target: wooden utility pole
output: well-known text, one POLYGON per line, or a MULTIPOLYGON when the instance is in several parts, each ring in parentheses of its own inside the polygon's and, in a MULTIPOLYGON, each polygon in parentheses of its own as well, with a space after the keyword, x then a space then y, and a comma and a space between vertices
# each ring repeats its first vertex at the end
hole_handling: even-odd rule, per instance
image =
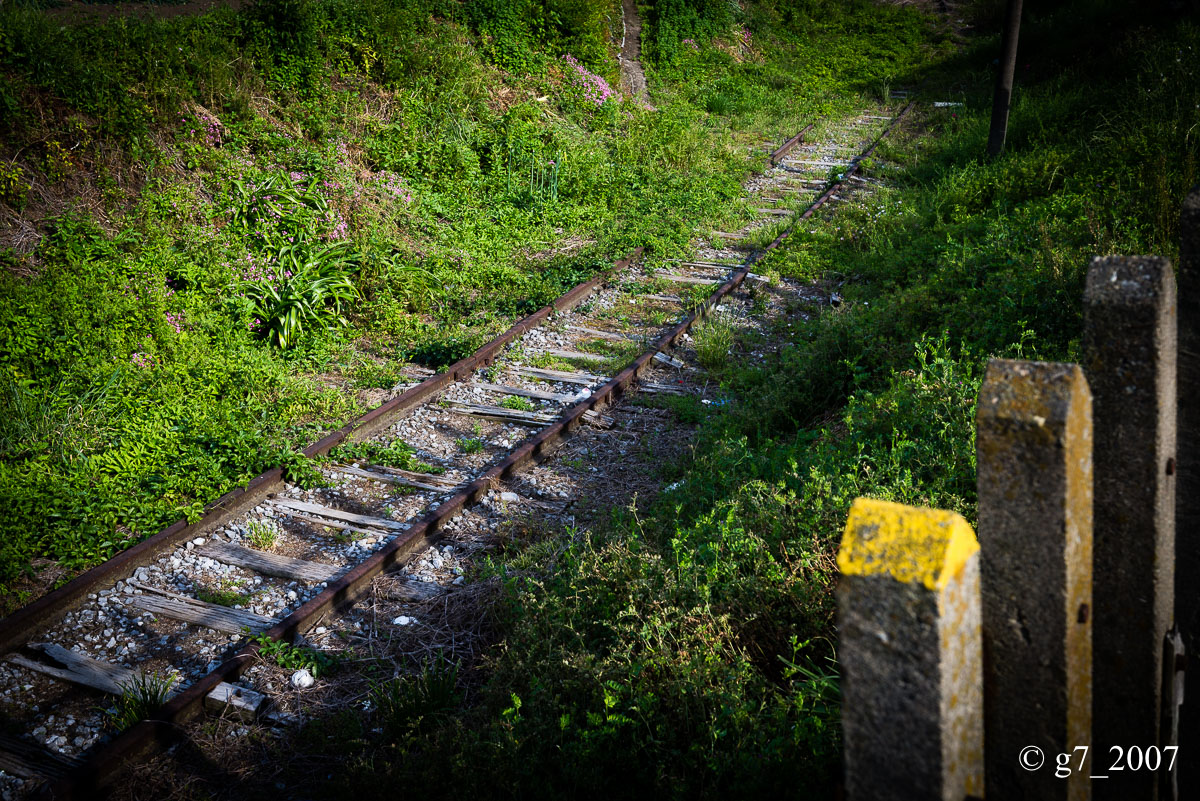
POLYGON ((1001 51, 997 76, 987 152, 990 157, 998 156, 1002 151, 1005 143, 1015 67, 1022 6, 1022 0, 1008 0, 1005 24, 1001 42, 1001 51))

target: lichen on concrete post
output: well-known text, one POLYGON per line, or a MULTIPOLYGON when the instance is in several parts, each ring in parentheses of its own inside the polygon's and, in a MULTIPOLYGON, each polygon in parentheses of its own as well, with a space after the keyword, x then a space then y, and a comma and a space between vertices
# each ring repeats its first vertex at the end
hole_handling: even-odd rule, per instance
MULTIPOLYGON (((1094 701, 1093 740, 1097 755, 1107 755, 1114 745, 1122 748, 1170 745, 1159 742, 1164 642, 1174 619, 1176 391, 1176 289, 1171 263, 1164 258, 1111 256, 1092 260, 1085 288, 1084 369, 1093 400, 1095 506, 1093 588, 1095 598, 1093 683, 1094 701)), ((1159 778, 1154 771, 1109 771, 1107 779, 1095 783, 1096 799, 1155 799, 1159 778)))
POLYGON ((1068 799, 1078 801, 1090 798, 1089 773, 1075 770, 1069 778, 1054 777, 1056 755, 1091 745, 1092 461, 1091 396, 1083 372, 1077 365, 993 359, 989 362, 977 405, 978 532, 981 551, 981 582, 984 642, 985 795, 997 799, 1068 799), (1036 765, 1039 752, 1048 763, 1036 765))
MULTIPOLYGON (((1180 260, 1178 276, 1178 396, 1183 401, 1178 408, 1178 428, 1176 506, 1176 537, 1175 614, 1188 654, 1200 654, 1200 575, 1200 188, 1196 188, 1187 196, 1182 209, 1180 227, 1180 260)), ((1187 673, 1179 724, 1179 746, 1182 753, 1195 755, 1200 747, 1200 669, 1193 667, 1187 673)), ((1200 798, 1200 760, 1178 766, 1179 798, 1200 798)))
POLYGON ((983 767, 982 670, 978 543, 968 523, 958 514, 859 498, 852 507, 838 556, 839 658, 842 668, 844 754, 847 801, 905 801, 909 799, 956 801, 982 794, 983 767))

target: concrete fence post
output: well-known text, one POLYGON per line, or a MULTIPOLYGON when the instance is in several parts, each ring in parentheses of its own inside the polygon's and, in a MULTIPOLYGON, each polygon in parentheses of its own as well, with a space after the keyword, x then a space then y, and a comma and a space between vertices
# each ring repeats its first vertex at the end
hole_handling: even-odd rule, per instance
POLYGON ((1089 768, 1076 748, 1091 745, 1092 463, 1091 396, 1081 368, 1075 365, 993 359, 989 362, 977 405, 978 528, 981 551, 981 583, 984 643, 985 797, 996 799, 1068 799, 1078 801, 1090 798, 1089 768), (1055 778, 1058 754, 1073 754, 1069 777, 1055 778))
MULTIPOLYGON (((1181 631, 1186 652, 1193 655, 1200 653, 1200 190, 1199 186, 1186 197, 1182 210, 1180 229, 1180 260, 1178 278, 1179 325, 1178 332, 1178 428, 1176 510, 1176 575, 1175 620, 1181 631)), ((1194 665, 1187 672, 1178 726, 1180 753, 1192 755, 1192 759, 1180 765, 1177 778, 1180 798, 1200 798, 1200 760, 1195 759, 1200 750, 1200 668, 1194 665)))
POLYGON ((847 801, 962 801, 966 797, 983 795, 982 684, 978 542, 968 523, 958 514, 859 498, 853 505, 838 556, 839 657, 842 669, 844 751, 847 801))
POLYGON ((1093 741, 1097 756, 1094 774, 1108 777, 1095 783, 1094 796, 1102 800, 1157 799, 1158 770, 1107 770, 1118 751, 1171 744, 1160 743, 1164 645, 1174 620, 1176 392, 1176 288, 1171 263, 1164 258, 1114 256, 1094 259, 1088 272, 1084 297, 1083 365, 1093 400, 1095 501, 1093 589, 1095 601, 1093 690, 1094 694, 1093 741))

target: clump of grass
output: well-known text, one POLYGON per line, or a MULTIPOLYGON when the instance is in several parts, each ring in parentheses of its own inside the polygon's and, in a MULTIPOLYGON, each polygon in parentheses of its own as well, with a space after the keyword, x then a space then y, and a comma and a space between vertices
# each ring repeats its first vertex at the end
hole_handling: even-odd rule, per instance
POLYGON ((427 729, 457 705, 459 698, 457 690, 458 665, 440 656, 426 663, 420 673, 413 676, 402 676, 372 687, 369 695, 377 711, 378 722, 386 737, 394 741, 427 729))
POLYGON ((109 712, 111 725, 118 731, 122 731, 145 719, 167 701, 176 682, 176 677, 170 674, 146 673, 139 673, 127 683, 119 684, 122 694, 114 710, 109 712))
POLYGON ((732 322, 727 315, 719 313, 709 316, 695 331, 693 338, 698 361, 705 368, 714 372, 720 372, 728 366, 734 338, 734 330, 732 322))
POLYGON ((499 405, 504 408, 521 411, 531 412, 534 408, 530 401, 520 396, 510 395, 502 400, 499 405))
POLYGON ((261 550, 272 550, 277 543, 278 532, 273 525, 259 520, 252 520, 247 523, 246 530, 246 538, 254 548, 261 550))
POLYGON ((705 110, 712 114, 719 115, 727 115, 733 112, 735 104, 727 95, 720 93, 714 93, 705 99, 705 110))
POLYGON ((238 583, 231 579, 226 578, 221 580, 218 584, 212 587, 202 587, 197 589, 196 596, 201 601, 228 607, 233 607, 243 603, 248 600, 249 596, 241 591, 238 583))
POLYGON ((711 407, 702 404, 699 397, 691 394, 681 395, 665 394, 661 395, 639 395, 636 404, 652 408, 664 409, 670 411, 678 422, 687 425, 696 425, 702 422, 709 414, 711 407))

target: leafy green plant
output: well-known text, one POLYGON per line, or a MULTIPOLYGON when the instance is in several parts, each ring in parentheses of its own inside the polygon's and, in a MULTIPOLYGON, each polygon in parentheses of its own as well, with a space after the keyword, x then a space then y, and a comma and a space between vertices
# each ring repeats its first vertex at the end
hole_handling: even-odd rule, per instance
POLYGON ((828 727, 835 727, 840 716, 841 698, 839 675, 836 661, 830 657, 826 659, 826 666, 812 664, 804 655, 812 651, 811 641, 800 642, 798 637, 793 634, 789 641, 792 651, 790 658, 778 657, 784 666, 784 677, 790 680, 797 680, 797 703, 801 704, 815 716, 819 716, 828 727))
POLYGON ((417 363, 427 365, 435 369, 442 369, 470 355, 485 341, 482 331, 451 331, 433 331, 425 338, 406 350, 405 357, 417 363))
POLYGON ((348 245, 339 243, 327 246, 311 254, 296 246, 285 246, 278 251, 268 275, 247 285, 244 290, 254 319, 253 328, 273 344, 282 349, 293 348, 306 331, 348 325, 348 321, 343 315, 343 306, 359 296, 347 272, 353 264, 348 245))
POLYGON ((325 486, 327 482, 319 470, 315 461, 305 456, 302 452, 286 448, 277 450, 275 454, 275 462, 282 470, 285 481, 305 489, 310 489, 325 486))
POLYGON ((706 304, 712 293, 711 287, 702 285, 698 285, 689 287, 679 292, 683 302, 684 306, 689 312, 698 310, 706 304))
POLYGON ((264 634, 250 636, 250 640, 258 646, 258 653, 264 659, 272 662, 285 670, 295 670, 306 669, 316 678, 329 674, 336 670, 339 664, 338 655, 303 646, 297 646, 288 642, 272 640, 264 634))
POLYGON ((59 140, 53 139, 46 142, 43 147, 42 169, 50 183, 56 183, 66 178, 75 166, 71 155, 59 140))
POLYGON ((502 407, 514 410, 530 412, 528 411, 533 411, 534 407, 532 403, 527 399, 523 397, 514 395, 509 395, 498 404, 502 407))
POLYGON ((438 474, 445 472, 445 467, 431 465, 417 459, 411 446, 401 440, 397 439, 385 444, 369 441, 344 442, 330 451, 327 458, 331 462, 362 462, 420 472, 438 474))
POLYGON ((0 200, 19 210, 23 208, 26 201, 29 184, 23 169, 13 163, 1 163, 0 168, 0 200))
POLYGON ((719 115, 728 115, 734 110, 735 104, 727 95, 720 93, 715 93, 708 96, 705 102, 705 108, 709 113, 719 115))
POLYGON ((485 444, 481 438, 477 437, 471 438, 459 438, 457 442, 459 449, 466 454, 472 454, 481 452, 484 448, 485 444))
POLYGON ((109 718, 111 725, 118 731, 122 731, 147 718, 161 707, 170 697, 177 681, 175 675, 139 672, 127 683, 118 684, 123 692, 109 718))

